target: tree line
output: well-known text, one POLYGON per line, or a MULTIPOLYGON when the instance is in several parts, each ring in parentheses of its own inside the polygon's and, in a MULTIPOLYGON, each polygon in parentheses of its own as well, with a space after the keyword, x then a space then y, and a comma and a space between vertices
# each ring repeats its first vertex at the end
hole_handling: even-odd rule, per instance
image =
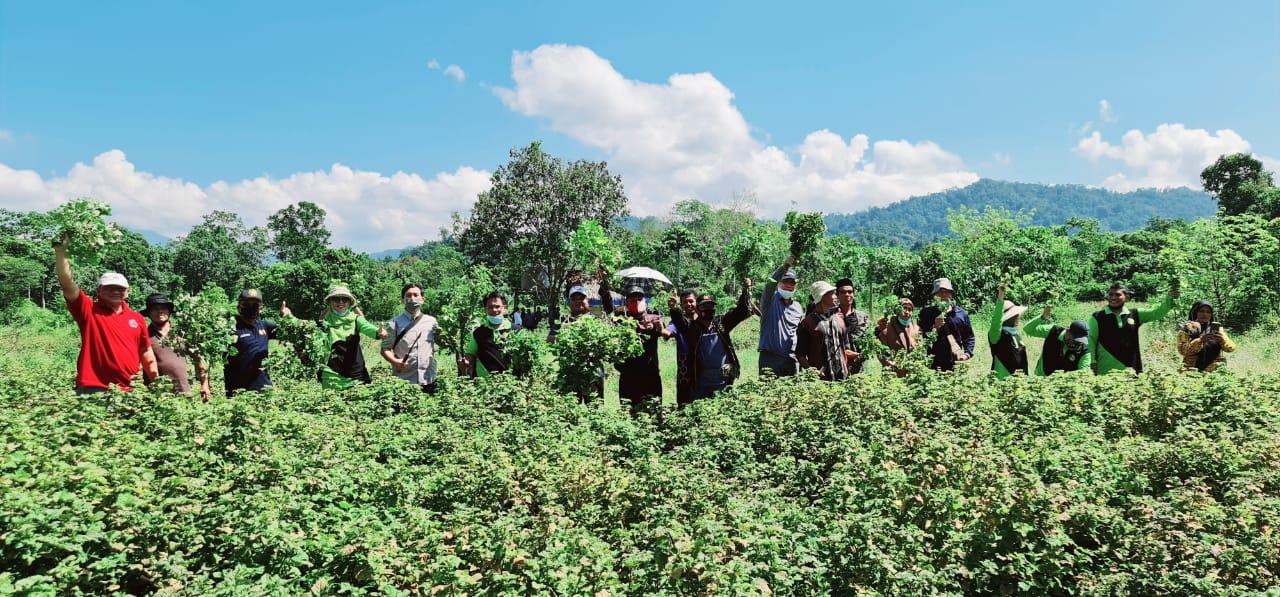
MULTIPOLYGON (((167 245, 150 244, 138 233, 123 229, 119 241, 103 246, 97 264, 77 264, 76 276, 88 289, 103 271, 118 271, 133 281, 135 297, 154 292, 191 295, 214 285, 231 295, 245 287, 259 288, 270 302, 287 301, 304 319, 320 316, 325 290, 336 280, 348 285, 371 317, 388 318, 399 311, 401 285, 415 281, 428 289, 427 303, 438 308, 476 296, 473 288, 502 289, 513 295, 513 308, 561 311, 567 289, 593 276, 574 257, 570 239, 584 221, 595 221, 620 252, 622 265, 645 265, 666 273, 678 287, 708 292, 727 305, 736 297, 742 278, 762 278, 789 253, 785 223, 756 219, 753 196, 744 192, 727 205, 712 205, 696 199, 677 201, 665 218, 631 219, 623 181, 602 162, 561 160, 534 143, 511 151, 509 161, 494 170, 491 189, 480 194, 471 212, 443 224, 439 240, 425 242, 393 258, 375 259, 346 247, 333 247, 322 207, 304 201, 271 214, 265 226, 249 226, 238 214, 217 210, 167 245), (632 229, 622 226, 624 218, 637 223, 632 229)), ((1222 323, 1240 329, 1276 319, 1280 305, 1280 190, 1258 160, 1246 154, 1223 156, 1201 174, 1204 188, 1219 203, 1215 217, 1192 221, 1152 218, 1145 227, 1129 232, 1110 232, 1096 219, 1074 217, 1058 225, 1034 225, 1035 213, 994 208, 948 210, 944 217, 951 234, 911 249, 862 243, 847 235, 829 234, 796 265, 807 280, 853 278, 861 307, 879 314, 890 311, 899 296, 927 302, 933 279, 946 276, 959 282, 957 299, 978 309, 991 300, 1001 279, 1010 281, 1009 298, 1024 305, 1101 299, 1110 282, 1125 281, 1138 301, 1178 282, 1187 296, 1213 301, 1222 323)), ((62 310, 49 242, 59 225, 51 212, 0 211, 0 308, 10 315, 25 303, 62 310)))

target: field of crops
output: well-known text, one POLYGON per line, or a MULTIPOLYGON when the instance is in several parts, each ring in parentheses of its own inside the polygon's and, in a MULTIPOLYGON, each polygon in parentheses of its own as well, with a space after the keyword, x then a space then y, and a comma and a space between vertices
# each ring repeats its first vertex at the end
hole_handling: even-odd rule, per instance
POLYGON ((480 384, 447 379, 445 391, 430 398, 385 378, 343 394, 324 393, 311 383, 283 384, 265 395, 204 403, 148 393, 79 399, 68 390, 75 332, 32 336, 4 329, 4 341, 20 350, 0 360, 0 592, 93 595, 113 591, 194 594, 796 594, 921 593, 1242 594, 1280 585, 1280 378, 1273 373, 1186 375, 1164 368, 1139 378, 1075 376, 993 382, 970 376, 919 375, 900 380, 873 374, 843 385, 747 380, 730 393, 685 410, 632 419, 610 408, 580 406, 537 381, 500 379, 480 384))

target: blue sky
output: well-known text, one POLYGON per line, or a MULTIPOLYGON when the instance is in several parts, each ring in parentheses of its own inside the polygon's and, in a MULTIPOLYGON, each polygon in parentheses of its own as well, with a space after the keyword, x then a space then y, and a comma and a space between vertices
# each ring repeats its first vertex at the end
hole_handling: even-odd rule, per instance
POLYGON ((233 209, 255 224, 291 200, 311 199, 329 208, 337 240, 371 250, 433 234, 451 210, 463 210, 510 148, 538 139, 563 158, 605 159, 625 178, 636 213, 660 214, 672 201, 691 195, 716 203, 751 194, 764 216, 791 206, 845 212, 988 177, 1020 181, 1101 185, 1116 189, 1191 184, 1207 155, 1240 149, 1280 157, 1280 3, 815 3, 799 7, 774 3, 572 3, 476 6, 381 3, 371 8, 345 3, 35 3, 0 0, 0 207, 34 210, 82 192, 109 198, 126 224, 177 234, 209 209, 233 209), (411 212, 432 223, 404 225, 411 212), (675 82, 675 74, 705 74, 675 82), (463 77, 444 74, 454 64, 463 77))

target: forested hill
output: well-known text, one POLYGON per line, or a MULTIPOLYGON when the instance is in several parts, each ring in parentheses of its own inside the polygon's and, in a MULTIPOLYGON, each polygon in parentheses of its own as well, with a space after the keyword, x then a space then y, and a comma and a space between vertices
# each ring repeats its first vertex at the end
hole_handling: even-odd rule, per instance
POLYGON ((983 179, 967 187, 911 198, 888 206, 850 214, 831 214, 824 217, 830 234, 849 234, 863 244, 911 246, 948 235, 947 210, 967 206, 981 211, 986 206, 1008 209, 1011 213, 1032 212, 1031 224, 1048 226, 1061 224, 1073 217, 1096 219, 1105 231, 1124 232, 1142 228, 1152 217, 1192 220, 1214 216, 1217 203, 1205 193, 1184 188, 1165 190, 1150 189, 1121 193, 1078 185, 1049 185, 1009 182, 983 179))

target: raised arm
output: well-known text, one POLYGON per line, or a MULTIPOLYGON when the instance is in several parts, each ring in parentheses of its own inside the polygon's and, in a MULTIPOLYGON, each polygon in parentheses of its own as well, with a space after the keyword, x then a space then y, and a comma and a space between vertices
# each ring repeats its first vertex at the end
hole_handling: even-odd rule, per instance
POLYGON ((795 256, 788 256, 782 265, 773 272, 768 283, 766 284, 762 293, 760 309, 762 313, 768 310, 772 304, 772 299, 777 290, 779 278, 785 274, 787 270, 795 261, 795 256))
POLYGON ((739 324, 749 318, 751 314, 750 303, 750 293, 752 289, 752 282, 749 278, 743 281, 743 287, 736 304, 731 310, 727 312, 722 320, 722 324, 726 332, 730 332, 739 324))
POLYGON ((65 235, 53 242, 53 247, 55 255, 55 273, 66 303, 70 304, 79 298, 81 294, 81 290, 76 283, 73 276, 70 263, 66 253, 66 245, 67 239, 65 235))
POLYGON ((1041 315, 1030 320, 1025 324, 1023 330, 1029 337, 1046 338, 1053 327, 1048 321, 1052 313, 1052 305, 1047 305, 1044 309, 1041 315))
POLYGON ((381 339, 387 336, 386 330, 382 326, 373 324, 366 319, 363 315, 358 315, 356 319, 356 324, 359 332, 366 337, 373 339, 381 339))
POLYGON ((1152 309, 1144 310, 1136 310, 1139 321, 1143 323, 1148 323, 1160 320, 1169 313, 1173 306, 1174 300, 1178 298, 1179 292, 1175 290, 1171 290, 1164 298, 1161 303, 1152 309))
MULTIPOLYGON (((1088 343, 1088 348, 1086 356, 1091 360, 1091 365, 1095 366, 1098 362, 1098 334, 1099 322, 1095 316, 1089 326, 1088 343)), ((1081 368, 1084 367, 1082 358, 1081 368)))
POLYGON ((999 285, 996 301, 995 301, 987 336, 989 343, 993 345, 999 342, 1001 334, 1003 321, 1003 305, 1007 283, 1002 281, 999 285))

